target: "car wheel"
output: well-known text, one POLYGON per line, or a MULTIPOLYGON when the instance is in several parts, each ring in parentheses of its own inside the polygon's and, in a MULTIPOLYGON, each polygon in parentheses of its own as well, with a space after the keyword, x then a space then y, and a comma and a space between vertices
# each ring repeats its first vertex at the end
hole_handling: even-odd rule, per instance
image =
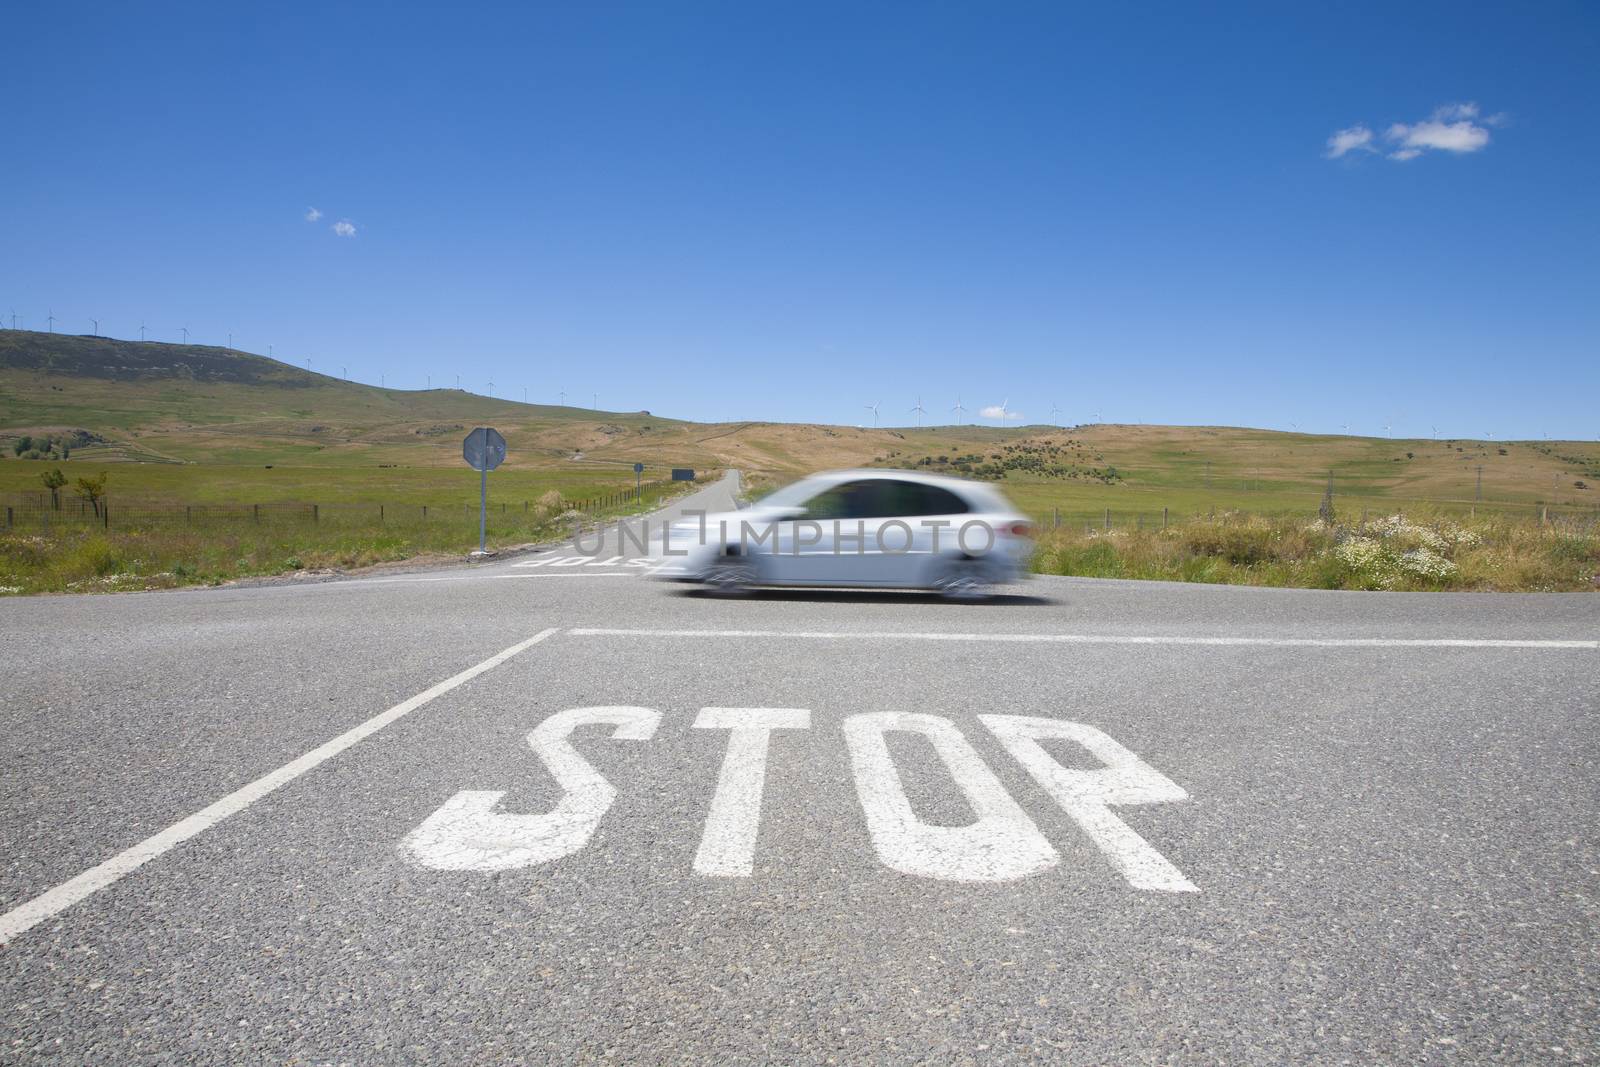
POLYGON ((744 596, 749 594, 756 581, 755 568, 747 558, 736 555, 726 555, 718 558, 704 579, 705 588, 713 595, 731 597, 744 596))
POLYGON ((933 587, 940 596, 949 600, 981 600, 990 598, 994 593, 994 586, 987 576, 981 561, 973 559, 956 559, 948 562, 940 570, 933 587))

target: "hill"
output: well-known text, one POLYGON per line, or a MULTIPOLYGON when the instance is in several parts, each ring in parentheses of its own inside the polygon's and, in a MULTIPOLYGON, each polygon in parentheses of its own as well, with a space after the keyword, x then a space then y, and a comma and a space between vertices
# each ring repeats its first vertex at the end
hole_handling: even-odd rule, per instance
POLYGON ((474 424, 496 425, 509 441, 506 475, 529 489, 595 477, 626 485, 637 460, 661 476, 667 466, 738 467, 770 483, 822 468, 877 464, 917 467, 998 479, 1017 502, 1036 514, 1149 513, 1235 506, 1264 511, 1312 511, 1331 475, 1339 497, 1380 507, 1417 500, 1472 507, 1478 501, 1480 470, 1484 505, 1588 509, 1600 502, 1600 447, 1593 443, 1438 441, 1295 434, 1243 428, 1098 425, 1068 428, 950 426, 884 429, 761 422, 703 424, 653 415, 522 403, 453 389, 403 390, 350 382, 261 356, 223 348, 0 330, 0 491, 37 487, 37 465, 13 457, 22 436, 68 444, 73 462, 120 463, 113 480, 122 490, 201 499, 248 489, 258 496, 305 498, 325 487, 388 485, 391 493, 473 490, 459 454, 460 437, 474 424))

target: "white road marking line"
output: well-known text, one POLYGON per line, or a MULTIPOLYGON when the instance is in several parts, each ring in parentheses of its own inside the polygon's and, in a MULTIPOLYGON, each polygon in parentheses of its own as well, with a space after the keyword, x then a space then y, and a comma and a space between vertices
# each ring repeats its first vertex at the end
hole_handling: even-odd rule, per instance
POLYGON ((591 573, 585 572, 563 573, 524 574, 510 574, 486 576, 494 578, 628 578, 638 576, 631 572, 622 571, 618 572, 601 572, 591 573))
POLYGON ((1079 644, 1307 647, 1361 648, 1371 647, 1573 649, 1600 650, 1600 640, 1335 638, 1181 637, 1177 636, 865 631, 706 630, 674 629, 574 628, 567 632, 578 637, 753 638, 843 640, 900 640, 1079 644))
POLYGON ((527 735, 527 742, 562 788, 563 794, 552 811, 536 815, 494 811, 505 791, 462 791, 455 794, 404 839, 400 849, 413 861, 428 868, 442 870, 496 871, 532 866, 582 851, 617 796, 616 788, 573 748, 567 739, 578 726, 593 724, 613 724, 612 739, 650 740, 662 719, 658 710, 632 706, 597 706, 572 709, 552 715, 527 735))
POLYGON ((480 581, 504 579, 549 578, 584 578, 637 577, 633 572, 588 572, 525 574, 485 574, 413 578, 376 578, 312 583, 294 588, 357 588, 374 584, 407 584, 441 582, 480 581))
POLYGON ((1135 805, 1188 800, 1188 793, 1103 732, 1089 725, 1044 718, 1004 715, 977 716, 1037 782, 1073 818, 1134 889, 1171 892, 1199 892, 1198 888, 1141 836, 1110 811, 1111 805, 1135 805), (1047 739, 1068 739, 1083 747, 1104 765, 1098 769, 1066 768, 1038 742, 1047 739))
POLYGON ((1060 861, 1056 851, 952 722, 937 716, 903 712, 851 714, 841 725, 849 750, 859 798, 875 851, 886 866, 905 874, 950 881, 986 882, 1014 880, 1052 867, 1060 861), (921 734, 933 747, 977 818, 964 826, 942 826, 925 822, 916 815, 886 746, 885 734, 894 731, 921 734))
POLYGON ((61 912, 115 882, 150 861, 248 807, 269 794, 442 695, 502 663, 560 631, 550 627, 445 680, 350 729, 300 757, 264 775, 188 817, 0 916, 0 943, 4 945, 37 924, 61 912))
POLYGON ((777 729, 810 729, 810 710, 794 708, 740 708, 703 707, 692 726, 701 729, 728 729, 728 745, 699 848, 692 864, 696 873, 711 876, 751 876, 758 834, 771 732, 777 729))

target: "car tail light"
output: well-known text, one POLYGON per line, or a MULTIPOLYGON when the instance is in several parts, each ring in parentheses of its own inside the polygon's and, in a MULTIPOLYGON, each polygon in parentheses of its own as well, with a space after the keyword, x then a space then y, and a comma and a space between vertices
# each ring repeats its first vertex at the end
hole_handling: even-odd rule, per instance
POLYGON ((1019 522, 1013 524, 1006 528, 1008 533, 1014 536, 1022 538, 1032 538, 1035 533, 1035 528, 1031 523, 1023 522, 1019 522))

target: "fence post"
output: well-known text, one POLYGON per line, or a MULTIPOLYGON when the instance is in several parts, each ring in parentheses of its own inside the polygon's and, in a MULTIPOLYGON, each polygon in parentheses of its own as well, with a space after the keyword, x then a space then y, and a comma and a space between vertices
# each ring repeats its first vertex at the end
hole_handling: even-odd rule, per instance
POLYGON ((426 505, 421 506, 422 518, 424 522, 427 518, 428 508, 426 505))
POLYGON ((1053 528, 1059 529, 1060 523, 1059 507, 1055 507, 1052 509, 1053 513, 1053 528))
POLYGON ((1163 508, 1163 529, 1168 529, 1168 509, 1165 505, 1163 508))
POLYGON ((259 504, 252 505, 253 513, 253 521, 257 524, 259 524, 259 504))
POLYGON ((192 506, 186 505, 185 509, 186 515, 186 524, 192 524, 192 506))
POLYGON ((8 505, 6 509, 6 524, 8 529, 12 528, 14 524, 13 507, 8 505))
POLYGON ((1111 529, 1111 511, 1108 507, 1105 511, 1104 524, 1104 528, 1107 530, 1111 529))
POLYGON ((380 503, 380 525, 384 524, 385 520, 385 506, 380 503))
POLYGON ((109 501, 102 501, 101 513, 103 529, 109 531, 109 501))
POLYGON ((314 503, 313 506, 313 521, 315 525, 320 522, 319 505, 314 503))

